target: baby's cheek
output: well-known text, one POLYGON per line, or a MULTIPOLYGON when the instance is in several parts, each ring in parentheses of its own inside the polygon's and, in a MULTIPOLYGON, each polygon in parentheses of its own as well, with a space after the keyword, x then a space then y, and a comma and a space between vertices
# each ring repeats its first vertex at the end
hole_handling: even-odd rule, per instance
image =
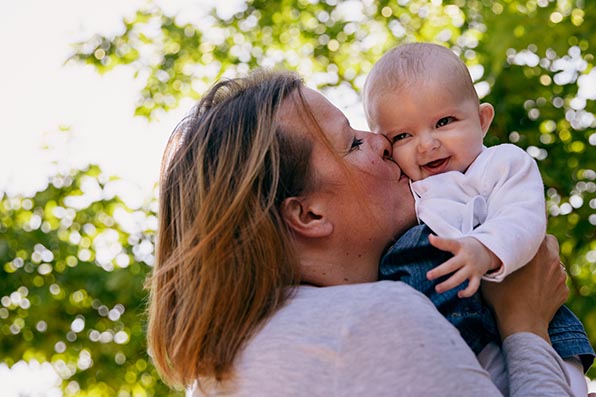
POLYGON ((405 154, 403 148, 399 148, 397 145, 393 145, 392 148, 392 157, 395 162, 403 169, 403 167, 405 164, 405 154))
POLYGON ((411 169, 412 165, 409 158, 407 150, 403 146, 393 145, 392 150, 392 157, 399 167, 400 167, 401 171, 409 177, 411 177, 410 174, 412 171, 411 169))

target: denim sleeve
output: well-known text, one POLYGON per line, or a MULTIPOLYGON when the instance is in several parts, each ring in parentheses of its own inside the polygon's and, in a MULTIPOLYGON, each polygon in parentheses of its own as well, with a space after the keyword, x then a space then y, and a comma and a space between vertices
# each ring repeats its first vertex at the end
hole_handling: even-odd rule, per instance
MULTIPOLYGON (((489 342, 501 343, 492 311, 484 304, 479 291, 469 298, 459 299, 456 293, 468 286, 466 282, 454 289, 441 293, 435 292, 435 286, 449 276, 430 281, 426 276, 427 272, 450 258, 452 254, 437 249, 430 244, 428 237, 432 232, 425 224, 412 227, 392 245, 381 261, 379 268, 379 279, 405 282, 428 297, 443 316, 459 330, 463 338, 477 355, 489 342)), ((548 329, 553 347, 563 358, 579 355, 586 371, 594 361, 594 352, 582 324, 568 308, 562 307, 556 314, 548 329)))
POLYGON ((595 354, 583 325, 573 312, 565 306, 562 306, 557 312, 549 325, 549 334, 552 346, 562 358, 572 357, 577 355, 581 360, 585 373, 594 362, 595 354))

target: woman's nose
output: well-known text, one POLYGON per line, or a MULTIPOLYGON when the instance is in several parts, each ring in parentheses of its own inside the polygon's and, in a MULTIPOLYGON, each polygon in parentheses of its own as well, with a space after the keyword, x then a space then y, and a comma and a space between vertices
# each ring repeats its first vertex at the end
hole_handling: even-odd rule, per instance
POLYGON ((368 138, 370 146, 383 158, 392 158, 392 148, 391 143, 385 135, 376 133, 369 133, 367 138, 368 138))

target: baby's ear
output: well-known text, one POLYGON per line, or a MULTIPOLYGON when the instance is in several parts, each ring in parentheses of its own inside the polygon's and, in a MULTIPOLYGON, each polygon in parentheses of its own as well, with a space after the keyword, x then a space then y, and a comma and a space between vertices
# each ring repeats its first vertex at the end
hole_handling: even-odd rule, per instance
POLYGON ((316 201, 308 198, 290 197, 284 200, 281 205, 281 214, 286 224, 292 231, 296 235, 307 238, 319 238, 329 236, 333 230, 333 226, 318 206, 316 201))
POLYGON ((479 115, 481 127, 484 135, 486 135, 491 124, 494 116, 494 109, 492 105, 488 103, 481 103, 479 106, 479 115))

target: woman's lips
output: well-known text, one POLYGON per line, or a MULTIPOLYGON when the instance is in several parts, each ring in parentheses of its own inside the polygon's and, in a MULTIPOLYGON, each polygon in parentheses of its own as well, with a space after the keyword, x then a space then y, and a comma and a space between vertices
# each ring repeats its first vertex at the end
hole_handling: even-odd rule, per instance
POLYGON ((448 171, 449 157, 441 159, 440 159, 429 162, 422 166, 422 167, 428 174, 432 175, 442 173, 448 171))

